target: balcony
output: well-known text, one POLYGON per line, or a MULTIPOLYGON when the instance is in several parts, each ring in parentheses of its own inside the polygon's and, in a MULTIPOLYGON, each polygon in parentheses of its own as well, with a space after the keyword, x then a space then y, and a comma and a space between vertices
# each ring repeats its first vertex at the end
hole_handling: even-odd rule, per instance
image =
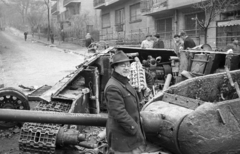
POLYGON ((154 13, 162 11, 168 9, 168 0, 142 0, 141 3, 140 8, 141 6, 141 12, 145 15, 150 15, 154 13))
POLYGON ((102 9, 105 5, 105 0, 94 0, 94 8, 97 9, 102 9))
POLYGON ((59 11, 57 9, 57 3, 56 3, 52 6, 51 10, 51 14, 54 15, 58 15, 59 13, 59 11))
POLYGON ((72 7, 77 4, 82 3, 78 0, 64 0, 63 5, 65 7, 72 7))

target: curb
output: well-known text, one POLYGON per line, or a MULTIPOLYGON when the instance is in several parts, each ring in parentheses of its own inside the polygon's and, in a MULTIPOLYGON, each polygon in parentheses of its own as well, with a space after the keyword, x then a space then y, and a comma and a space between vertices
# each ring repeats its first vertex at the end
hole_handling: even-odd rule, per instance
POLYGON ((69 49, 60 48, 56 45, 54 45, 50 43, 48 43, 44 41, 39 40, 32 38, 32 42, 33 41, 47 45, 50 47, 53 47, 57 49, 62 51, 63 52, 67 53, 71 53, 85 57, 87 55, 80 53, 79 53, 69 49))

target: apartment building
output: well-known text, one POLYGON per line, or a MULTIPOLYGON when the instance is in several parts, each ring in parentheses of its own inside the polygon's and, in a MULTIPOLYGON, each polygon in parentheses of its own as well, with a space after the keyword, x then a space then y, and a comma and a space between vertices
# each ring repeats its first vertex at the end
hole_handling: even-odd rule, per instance
MULTIPOLYGON (((204 44, 204 33, 203 31, 195 19, 205 20, 205 14, 202 10, 194 8, 193 5, 202 1, 200 0, 136 0, 94 0, 94 7, 101 10, 101 28, 100 39, 105 41, 114 40, 117 42, 129 43, 139 43, 143 40, 145 35, 159 33, 164 41, 166 48, 173 48, 173 35, 177 34, 182 31, 186 31, 194 40, 198 44, 204 44)), ((231 37, 235 36, 239 37, 240 26, 239 17, 239 7, 234 8, 225 8, 227 10, 220 15, 210 24, 207 35, 207 43, 211 45, 214 48, 222 48, 229 42, 231 37)))
POLYGON ((154 29, 149 27, 153 27, 151 19, 153 19, 151 17, 143 16, 141 14, 141 4, 140 0, 94 0, 94 5, 95 9, 100 9, 101 11, 101 16, 100 35, 100 39, 106 41, 112 41, 110 42, 115 43, 122 44, 120 43, 129 44, 137 44, 143 40, 145 38, 146 34, 155 34, 154 29))
POLYGON ((56 2, 52 7, 51 14, 52 12, 52 16, 53 20, 55 17, 55 26, 57 26, 58 30, 63 30, 65 33, 67 38, 72 38, 70 37, 79 38, 84 38, 86 34, 87 33, 91 33, 95 30, 98 29, 100 21, 100 10, 95 10, 93 6, 93 0, 56 0, 56 2))

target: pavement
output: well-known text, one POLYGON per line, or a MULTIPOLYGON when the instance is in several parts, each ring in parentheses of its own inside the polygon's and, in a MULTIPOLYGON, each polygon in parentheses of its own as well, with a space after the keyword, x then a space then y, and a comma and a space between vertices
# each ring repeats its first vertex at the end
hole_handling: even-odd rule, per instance
POLYGON ((41 43, 51 47, 55 47, 66 52, 74 53, 75 54, 85 56, 87 53, 87 48, 73 43, 58 41, 59 40, 54 40, 54 44, 52 44, 50 40, 48 42, 47 38, 41 37, 40 36, 40 40, 38 36, 33 37, 31 36, 28 38, 31 39, 33 41, 41 43))
MULTIPOLYGON (((33 38, 32 35, 28 35, 28 40, 30 39, 34 42, 36 42, 41 43, 47 46, 53 47, 59 50, 61 50, 65 52, 74 53, 72 54, 80 55, 85 57, 88 51, 87 48, 80 45, 75 44, 70 42, 65 42, 57 40, 54 40, 54 44, 51 43, 51 40, 48 40, 47 38, 40 36, 39 38, 38 34, 35 34, 35 35, 33 38)), ((8 28, 7 30, 15 35, 23 38, 24 37, 23 32, 20 31, 16 29, 12 28, 8 28)))
POLYGON ((30 38, 26 41, 24 41, 23 33, 16 31, 11 30, 11 34, 8 30, 0 32, 0 84, 4 84, 4 87, 18 87, 18 85, 23 85, 28 87, 33 86, 52 85, 70 73, 76 70, 76 67, 84 61, 84 57, 82 55, 88 50, 84 49, 79 49, 73 45, 65 46, 66 48, 53 47, 46 41, 45 43, 42 39, 42 43, 38 43, 30 38))

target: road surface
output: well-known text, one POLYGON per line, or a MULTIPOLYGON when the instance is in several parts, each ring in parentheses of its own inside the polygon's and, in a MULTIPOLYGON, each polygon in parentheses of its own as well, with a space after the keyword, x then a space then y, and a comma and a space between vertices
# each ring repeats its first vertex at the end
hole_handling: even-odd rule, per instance
MULTIPOLYGON (((0 31, 0 84, 3 83, 5 87, 14 87, 19 89, 18 85, 31 86, 53 85, 71 72, 75 70, 75 66, 79 65, 83 60, 82 56, 69 53, 66 53, 59 49, 49 47, 42 44, 35 43, 30 40, 24 41, 23 36, 17 36, 11 33, 0 31)), ((13 135, 9 130, 0 131, 0 154, 19 154, 18 146, 19 130, 18 128, 13 135)))
POLYGON ((21 84, 27 86, 39 86, 47 84, 48 85, 52 85, 64 77, 75 69, 75 67, 83 61, 83 57, 79 55, 72 54, 63 52, 63 51, 41 44, 35 43, 30 40, 24 41, 23 37, 16 36, 10 33, 4 32, 0 32, 0 66, 1 70, 0 71, 0 77, 6 88, 7 87, 17 87, 21 84))

